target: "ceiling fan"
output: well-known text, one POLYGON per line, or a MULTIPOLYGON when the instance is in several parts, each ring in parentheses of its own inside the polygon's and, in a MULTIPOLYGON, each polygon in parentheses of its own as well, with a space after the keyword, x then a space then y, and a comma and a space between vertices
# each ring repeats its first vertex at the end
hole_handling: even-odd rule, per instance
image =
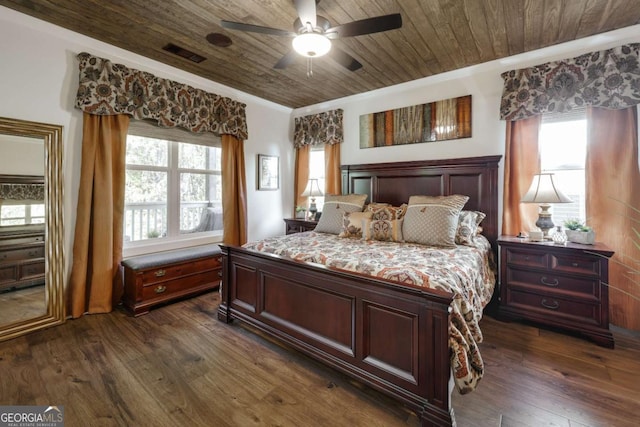
POLYGON ((311 60, 327 54, 338 63, 351 71, 356 71, 363 65, 350 55, 332 44, 331 40, 341 37, 350 37, 375 33, 396 29, 402 27, 402 18, 399 13, 386 15, 354 21, 346 24, 331 26, 330 22, 324 17, 317 15, 316 5, 319 0, 293 0, 298 16, 293 25, 294 31, 290 31, 267 27, 223 20, 221 22, 222 27, 230 29, 271 35, 292 37, 292 50, 287 53, 273 66, 277 69, 283 69, 292 63, 298 54, 308 58, 307 67, 307 76, 312 77, 311 60))

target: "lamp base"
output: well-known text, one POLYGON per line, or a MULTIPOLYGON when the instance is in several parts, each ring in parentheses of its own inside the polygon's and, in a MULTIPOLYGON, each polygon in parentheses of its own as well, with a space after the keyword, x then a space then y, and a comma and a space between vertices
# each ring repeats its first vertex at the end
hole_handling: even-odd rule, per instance
POLYGON ((308 210, 309 214, 309 219, 311 220, 315 220, 317 209, 316 203, 315 202, 315 198, 311 198, 311 200, 310 205, 308 210))
POLYGON ((549 210, 550 206, 549 204, 540 204, 540 210, 538 219, 535 224, 535 225, 542 230, 543 234, 543 240, 552 240, 552 238, 549 234, 549 231, 554 228, 554 224, 551 218, 551 213, 547 210, 549 210))

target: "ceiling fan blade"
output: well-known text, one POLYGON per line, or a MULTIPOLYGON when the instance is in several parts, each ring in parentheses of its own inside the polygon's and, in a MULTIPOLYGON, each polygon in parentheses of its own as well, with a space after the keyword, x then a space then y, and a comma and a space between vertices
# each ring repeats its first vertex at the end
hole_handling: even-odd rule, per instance
POLYGON ((270 35, 295 37, 296 33, 290 31, 267 27, 260 26, 249 24, 242 23, 223 20, 221 22, 221 26, 228 29, 266 34, 270 35))
POLYGON ((402 19, 401 14, 397 13, 398 14, 393 14, 364 19, 333 27, 326 30, 327 33, 336 32, 341 37, 350 37, 375 33, 396 29, 402 27, 402 19))
POLYGON ((343 66, 351 71, 355 71, 362 68, 362 64, 350 55, 338 48, 334 45, 328 54, 331 58, 343 66))
POLYGON ((317 19, 316 0, 294 0, 295 8, 300 19, 302 23, 302 25, 306 25, 307 22, 310 23, 313 28, 315 28, 317 24, 317 19))
POLYGON ((273 68, 278 69, 283 69, 290 65, 296 58, 298 55, 293 49, 286 54, 275 64, 273 68))

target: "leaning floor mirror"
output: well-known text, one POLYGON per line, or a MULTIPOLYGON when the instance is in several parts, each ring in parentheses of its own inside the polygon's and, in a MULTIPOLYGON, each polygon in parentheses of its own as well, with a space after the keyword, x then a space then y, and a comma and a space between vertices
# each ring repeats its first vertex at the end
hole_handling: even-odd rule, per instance
POLYGON ((64 272, 62 206, 62 127, 54 125, 0 117, 0 341, 61 323, 65 320, 63 276, 64 272))

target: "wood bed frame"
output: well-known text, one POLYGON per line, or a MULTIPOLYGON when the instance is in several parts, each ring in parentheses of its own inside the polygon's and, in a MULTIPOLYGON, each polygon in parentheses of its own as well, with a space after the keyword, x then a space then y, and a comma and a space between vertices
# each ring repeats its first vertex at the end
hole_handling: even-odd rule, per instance
MULTIPOLYGON (((259 253, 232 246, 222 246, 223 257, 222 298, 217 317, 228 324, 234 319, 241 320, 374 388, 392 396, 416 412, 423 426, 450 426, 455 422, 450 398, 453 387, 450 365, 448 324, 452 293, 397 284, 357 274, 333 270, 320 265, 303 263, 275 255, 259 253)), ((408 201, 410 195, 440 195, 463 194, 471 197, 464 209, 481 211, 488 214, 482 224, 484 234, 496 249, 498 229, 498 164, 501 155, 460 159, 342 166, 342 193, 368 194, 368 202, 386 202, 398 205, 408 201)))

